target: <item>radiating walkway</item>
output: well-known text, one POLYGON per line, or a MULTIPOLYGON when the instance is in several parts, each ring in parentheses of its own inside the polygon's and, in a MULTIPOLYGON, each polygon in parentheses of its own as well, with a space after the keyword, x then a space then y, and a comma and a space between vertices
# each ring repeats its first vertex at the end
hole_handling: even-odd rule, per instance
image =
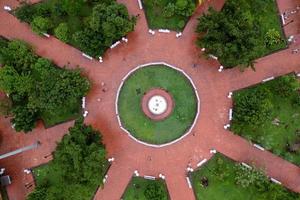
MULTIPOLYGON (((144 13, 139 8, 136 0, 119 0, 127 6, 132 15, 141 14, 135 31, 128 36, 129 42, 106 52, 103 63, 88 60, 82 57, 80 51, 53 38, 47 39, 36 35, 32 32, 27 24, 21 23, 13 16, 1 10, 0 15, 0 34, 11 39, 15 38, 24 40, 33 45, 37 54, 50 59, 60 66, 71 64, 67 67, 74 67, 78 65, 84 68, 84 72, 93 82, 92 88, 87 98, 87 108, 89 114, 85 121, 101 131, 110 156, 116 157, 108 173, 108 179, 103 189, 99 188, 95 196, 95 200, 115 200, 120 199, 133 173, 137 169, 142 174, 156 176, 160 173, 165 174, 167 186, 172 200, 194 200, 193 192, 188 186, 185 178, 187 165, 191 164, 194 168, 201 159, 212 157, 208 150, 214 148, 232 159, 264 167, 269 175, 277 179, 290 189, 300 192, 300 168, 268 152, 264 152, 253 147, 250 143, 228 131, 224 130, 223 125, 228 123, 228 111, 232 104, 231 99, 227 99, 228 92, 246 87, 260 82, 267 77, 283 75, 295 71, 300 72, 300 55, 292 55, 290 48, 257 60, 255 73, 249 69, 242 73, 237 69, 227 70, 221 73, 217 71, 220 64, 213 60, 207 60, 200 56, 200 52, 194 45, 196 38, 194 31, 197 24, 197 17, 206 10, 209 4, 218 9, 222 7, 224 0, 213 0, 199 7, 191 18, 185 29, 181 38, 177 39, 174 33, 149 35, 144 13), (200 115, 193 132, 181 141, 170 146, 158 149, 144 146, 133 141, 119 128, 115 112, 115 100, 118 87, 126 73, 138 65, 157 61, 163 61, 183 69, 193 80, 198 90, 201 101, 200 115), (101 89, 101 82, 105 82, 108 91, 104 93, 101 89), (192 64, 198 64, 195 69, 192 64), (100 97, 101 101, 97 101, 100 97)), ((16 133, 11 129, 9 119, 0 118, 0 130, 4 131, 3 144, 0 148, 0 154, 31 144, 37 140, 41 141, 42 145, 36 149, 1 160, 0 165, 6 168, 13 179, 13 184, 8 187, 8 192, 11 200, 20 200, 25 199, 25 195, 29 192, 23 185, 33 178, 24 174, 22 169, 33 167, 48 162, 52 157, 47 157, 55 148, 56 144, 72 124, 72 122, 65 123, 45 130, 41 124, 31 134, 16 133)), ((277 0, 281 11, 293 6, 296 1, 289 0, 277 0)), ((17 5, 18 1, 10 0, 1 0, 0 5, 17 5)), ((287 27, 288 34, 294 34, 298 31, 292 25, 287 27)))

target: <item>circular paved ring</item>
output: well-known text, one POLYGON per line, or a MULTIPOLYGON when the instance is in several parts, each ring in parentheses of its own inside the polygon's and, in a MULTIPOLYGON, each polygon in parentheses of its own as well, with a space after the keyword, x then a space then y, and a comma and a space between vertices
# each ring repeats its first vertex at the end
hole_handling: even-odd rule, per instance
POLYGON ((172 113, 174 106, 174 102, 172 97, 168 92, 163 89, 157 88, 156 88, 149 90, 143 97, 141 103, 142 110, 146 116, 152 120, 157 121, 163 120, 164 119, 168 117, 172 113))
POLYGON ((147 146, 152 147, 158 148, 168 146, 173 144, 181 140, 187 136, 192 130, 196 123, 198 119, 200 110, 200 99, 198 95, 197 89, 194 83, 190 77, 181 69, 167 63, 163 62, 151 62, 153 63, 149 63, 140 65, 128 72, 122 80, 120 85, 117 91, 117 94, 115 104, 115 110, 119 126, 123 131, 127 133, 130 138, 139 143, 147 146), (123 85, 127 78, 137 70, 144 67, 150 66, 154 65, 164 65, 180 72, 189 80, 194 90, 197 100, 197 110, 196 115, 193 122, 191 126, 186 133, 185 133, 180 137, 170 142, 158 145, 146 143, 135 138, 128 130, 124 128, 120 119, 119 113, 118 110, 118 105, 119 95, 123 85))

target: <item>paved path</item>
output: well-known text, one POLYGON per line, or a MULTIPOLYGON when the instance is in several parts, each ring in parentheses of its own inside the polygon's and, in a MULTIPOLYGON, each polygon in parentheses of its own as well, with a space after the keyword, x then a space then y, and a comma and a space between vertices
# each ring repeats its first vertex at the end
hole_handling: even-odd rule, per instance
MULTIPOLYGON (((291 55, 291 49, 287 49, 258 60, 256 64, 257 71, 247 70, 242 73, 237 69, 227 70, 221 73, 217 71, 220 64, 213 60, 205 60, 194 45, 196 38, 194 31, 197 23, 197 17, 206 10, 209 4, 220 10, 225 0, 213 0, 199 7, 187 25, 180 39, 176 39, 175 33, 168 34, 158 33, 154 36, 149 35, 144 13, 138 9, 137 1, 119 0, 127 6, 131 14, 141 14, 135 31, 128 36, 129 43, 123 44, 112 50, 108 50, 104 57, 104 63, 88 60, 82 57, 80 51, 53 38, 48 39, 37 36, 32 32, 27 24, 21 23, 11 15, 1 10, 0 15, 0 34, 11 39, 16 38, 24 40, 33 45, 37 54, 50 59, 60 66, 70 63, 69 67, 80 65, 85 69, 85 73, 93 82, 92 88, 87 98, 87 108, 89 114, 85 121, 101 131, 109 154, 116 159, 108 173, 109 176, 104 188, 99 188, 95 196, 95 200, 119 200, 135 169, 139 170, 142 175, 151 175, 156 176, 160 173, 165 174, 168 188, 172 200, 191 200, 195 199, 193 192, 188 186, 185 178, 186 174, 185 170, 189 162, 194 168, 200 160, 213 156, 209 153, 210 148, 215 148, 230 158, 263 167, 267 170, 268 175, 277 179, 290 189, 300 192, 300 168, 268 152, 263 152, 255 148, 245 140, 223 129, 223 125, 228 123, 228 111, 232 104, 231 99, 227 99, 228 92, 246 87, 260 82, 265 78, 272 76, 278 76, 295 71, 300 72, 300 55, 291 55), (138 65, 157 61, 163 61, 183 69, 193 80, 198 90, 201 101, 201 107, 199 119, 191 134, 178 143, 158 149, 144 146, 133 141, 119 128, 115 112, 115 100, 118 87, 126 73, 138 65), (104 93, 101 89, 101 81, 106 83, 108 91, 104 93), (199 67, 193 68, 193 64, 197 64, 199 67), (101 97, 101 102, 96 101, 101 97)), ((37 166, 51 160, 51 156, 47 157, 55 148, 56 144, 72 124, 72 121, 49 129, 44 129, 41 123, 31 134, 14 133, 10 126, 9 119, 0 118, 0 130, 4 131, 3 138, 4 144, 0 149, 0 154, 9 151, 31 144, 38 139, 42 143, 38 149, 26 152, 0 161, 0 166, 6 167, 13 180, 13 184, 7 188, 11 200, 22 200, 31 189, 27 190, 23 185, 32 180, 32 176, 24 175, 23 169, 37 166)), ((295 5, 295 1, 289 0, 278 0, 281 12, 295 5)), ((1 9, 4 4, 11 5, 17 5, 18 1, 10 0, 1 0, 0 5, 1 9)), ((299 33, 292 24, 286 27, 287 34, 299 33)))

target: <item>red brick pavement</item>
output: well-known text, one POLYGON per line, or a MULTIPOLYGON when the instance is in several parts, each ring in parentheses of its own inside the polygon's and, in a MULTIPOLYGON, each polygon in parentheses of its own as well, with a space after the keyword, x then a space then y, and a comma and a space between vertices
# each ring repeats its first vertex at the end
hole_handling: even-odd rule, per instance
MULTIPOLYGON (((24 40, 33 45, 37 54, 49 58, 61 67, 69 62, 71 67, 79 65, 84 68, 87 75, 93 82, 92 88, 87 98, 87 108, 89 114, 85 121, 101 131, 109 154, 116 159, 108 173, 109 176, 104 188, 99 188, 94 198, 98 200, 116 200, 120 198, 135 169, 139 170, 141 174, 153 175, 158 176, 159 172, 166 175, 166 181, 171 198, 175 200, 194 199, 193 191, 187 187, 185 170, 189 162, 194 168, 201 159, 211 157, 209 150, 214 148, 232 159, 245 162, 264 167, 269 175, 277 179, 290 189, 300 192, 300 168, 268 152, 263 152, 255 148, 245 140, 223 129, 223 125, 228 123, 228 111, 232 104, 231 100, 227 98, 228 92, 239 89, 258 83, 263 79, 272 76, 277 76, 295 71, 300 71, 300 55, 292 55, 290 48, 260 59, 256 63, 257 72, 247 70, 242 74, 238 69, 226 70, 219 74, 217 70, 220 63, 213 60, 206 60, 198 56, 200 51, 194 45, 196 37, 194 33, 197 22, 197 16, 207 9, 208 4, 199 7, 188 23, 181 38, 176 39, 175 33, 168 34, 158 33, 154 36, 149 35, 144 13, 138 9, 137 1, 119 0, 127 6, 130 12, 135 15, 141 14, 135 31, 128 36, 129 43, 121 45, 112 50, 108 50, 104 57, 104 63, 88 60, 82 57, 80 51, 53 38, 48 39, 37 36, 32 32, 27 24, 21 23, 11 15, 1 10, 0 15, 0 34, 11 39, 16 38, 24 40), (139 144, 130 139, 119 127, 115 113, 115 100, 118 87, 126 73, 138 65, 155 61, 165 61, 184 70, 193 80, 198 90, 201 101, 200 115, 192 133, 181 141, 170 146, 157 149, 139 144), (101 81, 106 83, 108 91, 104 93, 101 89, 101 81), (197 64, 199 66, 193 69, 193 64, 197 64), (96 100, 101 97, 100 103, 96 100)), ((33 167, 47 162, 50 158, 43 158, 55 149, 55 144, 63 135, 72 122, 67 123, 45 130, 40 124, 31 134, 16 133, 12 130, 8 119, 1 118, 0 129, 4 131, 4 142, 0 149, 1 154, 31 144, 37 140, 41 141, 42 145, 38 148, 0 161, 0 165, 6 167, 13 180, 13 184, 8 187, 9 196, 13 200, 23 200, 28 192, 23 185, 31 179, 23 173, 23 169, 33 167)), ((277 0, 281 11, 294 6, 295 1, 288 0, 277 0)), ((287 34, 294 34, 299 33, 299 29, 292 24, 286 27, 287 34)), ((209 4, 219 9, 223 6, 224 0, 213 0, 209 4)), ((0 5, 2 9, 4 4, 11 5, 18 5, 15 0, 1 0, 0 5)))

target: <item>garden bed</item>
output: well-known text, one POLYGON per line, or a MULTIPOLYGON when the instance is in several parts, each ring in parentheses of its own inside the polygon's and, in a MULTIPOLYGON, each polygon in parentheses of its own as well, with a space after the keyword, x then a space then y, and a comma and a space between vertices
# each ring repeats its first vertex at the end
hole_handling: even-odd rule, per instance
POLYGON ((262 171, 258 171, 257 169, 251 170, 218 153, 216 154, 206 163, 202 167, 191 174, 191 178, 194 191, 197 200, 220 200, 225 198, 228 200, 255 200, 259 199, 274 200, 280 200, 287 199, 291 200, 299 198, 299 194, 289 191, 282 186, 271 182, 264 174, 262 171))
POLYGON ((182 12, 187 14, 181 14, 176 5, 176 0, 162 0, 158 1, 148 0, 143 0, 143 5, 149 28, 152 29, 168 29, 176 31, 182 31, 196 7, 198 1, 196 0, 178 0, 184 5, 183 7, 183 11, 182 12))
POLYGON ((298 165, 300 165, 300 106, 300 92, 299 94, 300 85, 299 81, 294 74, 290 74, 265 83, 235 92, 233 96, 234 107, 233 108, 233 120, 231 126, 231 130, 235 133, 242 136, 255 143, 259 144, 268 150, 285 159, 298 165))
POLYGON ((81 98, 86 95, 89 89, 89 81, 81 75, 80 69, 71 69, 61 68, 57 66, 49 60, 37 56, 29 45, 24 42, 17 40, 8 41, 1 38, 0 43, 1 48, 0 53, 0 60, 4 66, 0 70, 0 90, 9 95, 11 103, 9 110, 9 114, 13 117, 12 123, 17 131, 29 132, 34 128, 37 120, 42 119, 46 128, 63 122, 77 118, 81 115, 81 98))
POLYGON ((276 0, 267 0, 263 1, 259 0, 248 1, 244 0, 228 0, 221 11, 219 12, 212 10, 207 14, 199 18, 199 22, 197 30, 199 37, 197 43, 200 48, 206 48, 205 53, 215 55, 222 65, 227 68, 238 66, 242 68, 250 66, 253 66, 255 59, 262 57, 287 47, 286 38, 283 31, 277 6, 276 0))
POLYGON ((53 160, 46 164, 33 168, 33 173, 36 186, 35 190, 28 196, 27 200, 46 199, 69 199, 88 200, 92 199, 98 187, 103 185, 102 181, 106 174, 110 165, 106 158, 106 151, 101 138, 101 134, 90 126, 83 125, 81 121, 76 121, 74 127, 70 128, 69 131, 58 145, 53 155, 53 160))
POLYGON ((121 199, 124 200, 151 200, 151 199, 168 200, 169 198, 168 191, 166 185, 163 180, 159 179, 155 180, 148 180, 141 177, 133 177, 129 184, 128 185, 121 199))
POLYGON ((130 16, 125 5, 120 4, 113 0, 99 1, 88 0, 86 1, 80 0, 74 1, 68 0, 64 1, 56 0, 47 0, 34 4, 24 4, 13 12, 18 19, 30 24, 33 31, 41 35, 47 33, 56 37, 62 41, 72 45, 90 56, 97 58, 103 55, 106 50, 114 43, 133 30, 136 21, 135 17, 130 16))

